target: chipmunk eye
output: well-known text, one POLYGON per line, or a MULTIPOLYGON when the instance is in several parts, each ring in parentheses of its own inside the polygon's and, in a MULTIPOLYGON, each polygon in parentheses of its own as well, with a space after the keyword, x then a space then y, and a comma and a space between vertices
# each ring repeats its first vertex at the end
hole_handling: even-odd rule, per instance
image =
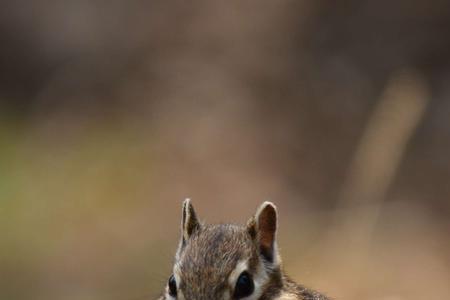
POLYGON ((252 294, 254 290, 254 284, 253 280, 251 276, 248 272, 244 271, 240 275, 236 283, 236 285, 234 291, 234 298, 237 299, 243 298, 248 296, 252 294))
POLYGON ((177 296, 177 290, 176 281, 174 275, 172 274, 169 279, 168 283, 169 291, 170 296, 175 297, 177 296))

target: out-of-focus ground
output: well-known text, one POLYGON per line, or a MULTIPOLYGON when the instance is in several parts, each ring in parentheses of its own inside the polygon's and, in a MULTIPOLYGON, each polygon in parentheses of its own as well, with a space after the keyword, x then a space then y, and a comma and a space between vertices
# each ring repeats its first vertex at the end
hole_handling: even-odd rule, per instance
POLYGON ((450 6, 448 1, 288 1, 198 2, 68 0, 60 1, 5 1, 0 12, 0 300, 30 299, 107 300, 155 299, 167 280, 178 239, 181 200, 191 197, 201 218, 210 222, 245 222, 262 201, 270 199, 278 205, 280 216, 279 241, 287 272, 298 281, 340 299, 403 300, 450 299, 450 6))

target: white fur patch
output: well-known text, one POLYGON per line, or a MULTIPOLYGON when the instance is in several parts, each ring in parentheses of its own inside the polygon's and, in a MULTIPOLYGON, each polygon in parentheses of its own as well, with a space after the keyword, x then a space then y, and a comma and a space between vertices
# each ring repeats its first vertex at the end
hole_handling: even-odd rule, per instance
POLYGON ((177 288, 177 297, 172 297, 169 292, 169 289, 168 284, 166 285, 165 294, 165 299, 170 300, 184 300, 184 296, 179 288, 181 280, 180 276, 179 275, 179 267, 176 263, 173 269, 173 275, 175 279, 177 288))
POLYGON ((168 291, 168 288, 166 287, 165 299, 168 300, 176 300, 176 298, 171 296, 168 291))
POLYGON ((248 269, 248 260, 242 260, 238 262, 235 268, 231 273, 229 276, 228 281, 229 285, 232 287, 234 287, 238 278, 240 274, 248 269))
POLYGON ((297 300, 299 299, 297 295, 291 293, 285 292, 283 293, 276 298, 275 300, 297 300))
POLYGON ((168 287, 166 288, 166 292, 165 299, 168 300, 184 300, 185 298, 181 290, 177 290, 177 297, 173 297, 169 294, 168 287))
MULTIPOLYGON (((254 292, 249 296, 241 299, 244 300, 255 300, 261 297, 262 293, 263 293, 262 288, 267 282, 269 278, 266 270, 261 261, 257 268, 256 273, 252 275, 254 283, 254 292)), ((242 260, 238 262, 235 268, 230 275, 228 281, 230 286, 234 288, 236 284, 237 278, 238 280, 240 274, 248 269, 248 260, 242 260)), ((224 294, 224 299, 228 299, 225 296, 224 294)))
POLYGON ((260 263, 258 265, 256 272, 253 276, 254 283, 255 289, 253 294, 246 298, 249 300, 255 300, 261 297, 261 296, 263 292, 262 287, 268 282, 269 278, 269 276, 264 266, 262 261, 260 259, 260 263))

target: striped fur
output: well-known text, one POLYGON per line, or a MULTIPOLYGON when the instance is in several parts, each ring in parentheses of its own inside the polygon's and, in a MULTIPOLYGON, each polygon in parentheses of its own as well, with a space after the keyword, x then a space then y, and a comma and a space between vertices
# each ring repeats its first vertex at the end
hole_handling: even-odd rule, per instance
POLYGON ((252 218, 248 221, 246 226, 227 224, 210 225, 200 223, 189 200, 183 202, 182 233, 180 243, 175 258, 173 273, 177 283, 177 293, 176 297, 171 296, 167 286, 160 300, 233 300, 234 287, 239 276, 243 271, 247 271, 252 276, 255 288, 253 294, 241 300, 330 300, 324 296, 295 283, 283 273, 276 240, 277 218, 276 206, 269 202, 263 203, 252 218))

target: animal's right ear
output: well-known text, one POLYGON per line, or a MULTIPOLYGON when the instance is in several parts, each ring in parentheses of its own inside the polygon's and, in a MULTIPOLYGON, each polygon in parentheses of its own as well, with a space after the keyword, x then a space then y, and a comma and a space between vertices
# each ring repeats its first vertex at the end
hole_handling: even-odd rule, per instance
POLYGON ((255 240, 258 246, 260 253, 265 260, 270 263, 277 265, 279 262, 278 251, 276 239, 277 223, 277 212, 276 208, 274 204, 270 202, 264 202, 258 209, 254 217, 249 220, 247 224, 247 230, 253 240, 255 240))
POLYGON ((181 240, 181 248, 185 245, 187 241, 195 231, 200 229, 200 224, 197 217, 193 207, 189 198, 183 201, 182 213, 182 217, 181 230, 182 235, 181 240))

